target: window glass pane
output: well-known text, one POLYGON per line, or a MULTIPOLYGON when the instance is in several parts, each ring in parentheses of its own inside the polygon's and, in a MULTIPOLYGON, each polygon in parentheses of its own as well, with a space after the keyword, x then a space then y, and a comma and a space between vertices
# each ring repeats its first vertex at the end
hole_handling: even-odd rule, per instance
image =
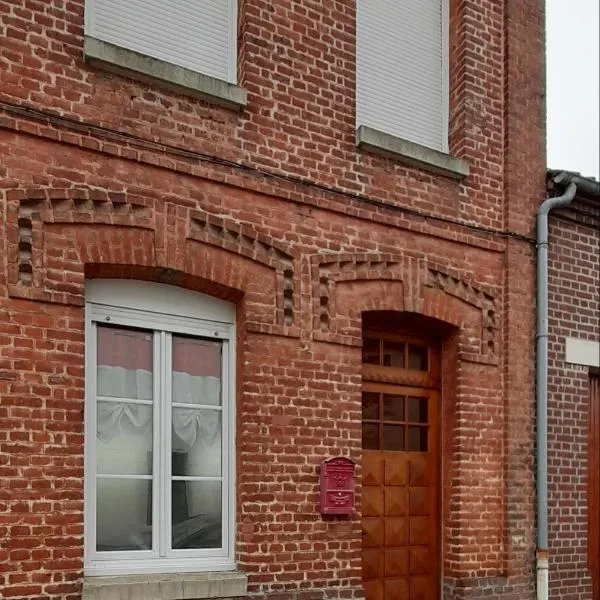
POLYGON ((362 392, 362 418, 369 420, 375 420, 379 419, 379 394, 372 392, 362 392))
POLYGON ((151 331, 115 327, 102 325, 97 325, 97 395, 104 396, 137 399, 152 399, 153 342, 153 335, 151 331))
POLYGON ((384 394, 383 399, 383 416, 384 420, 400 421, 404 421, 404 404, 405 400, 404 396, 388 394, 384 394))
POLYGON ((368 338, 363 338, 362 359, 362 363, 369 364, 380 365, 380 343, 378 339, 368 338))
POLYGON ((416 346, 412 345, 409 345, 408 368, 413 370, 428 371, 428 347, 416 346))
POLYGON ((408 451, 428 451, 428 428, 425 426, 409 426, 408 431, 408 451))
POLYGON ((172 401, 179 403, 213 405, 221 405, 221 343, 197 338, 173 335, 172 340, 172 367, 173 371, 172 390, 172 401))
POLYGON ((379 424, 363 423, 362 426, 362 449, 379 449, 379 424))
POLYGON ((151 524, 152 496, 151 480, 136 479, 109 479, 97 478, 97 522, 96 535, 98 551, 139 550, 148 550, 152 548, 152 528, 151 524))
POLYGON ((221 476, 221 462, 222 414, 220 410, 185 408, 173 408, 172 427, 172 460, 174 476, 221 476))
POLYGON ((408 421, 415 423, 428 423, 428 398, 422 397, 408 397, 408 421))
POLYGON ((222 548, 221 481, 172 481, 172 549, 215 548, 222 548))
POLYGON ((384 425, 383 438, 383 450, 404 450, 404 436, 405 426, 401 425, 384 425))
POLYGON ((98 401, 97 406, 97 439, 96 448, 97 470, 98 474, 113 474, 146 475, 152 474, 152 405, 98 401))
POLYGON ((386 340, 384 341, 383 362, 384 366, 388 366, 400 368, 405 368, 405 344, 386 340))

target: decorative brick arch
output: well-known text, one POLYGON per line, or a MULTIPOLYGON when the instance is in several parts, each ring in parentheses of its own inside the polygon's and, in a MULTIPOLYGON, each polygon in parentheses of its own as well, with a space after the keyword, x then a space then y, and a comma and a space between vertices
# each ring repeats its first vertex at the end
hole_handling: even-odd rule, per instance
POLYGON ((445 322, 460 328, 460 349, 462 357, 476 362, 495 363, 498 349, 499 331, 496 290, 487 285, 474 282, 450 267, 436 263, 428 262, 423 254, 404 253, 400 254, 366 254, 316 255, 312 259, 313 293, 313 326, 315 339, 350 345, 361 345, 361 316, 363 311, 384 310, 413 312, 445 322))
POLYGON ((9 263, 7 276, 10 296, 61 304, 83 305, 85 277, 131 277, 172 283, 235 301, 243 299, 246 324, 250 329, 294 336, 298 334, 294 325, 298 307, 296 256, 290 250, 249 226, 164 200, 88 188, 40 188, 15 189, 7 193, 8 207, 7 235, 9 263), (265 304, 264 298, 273 299, 265 304))

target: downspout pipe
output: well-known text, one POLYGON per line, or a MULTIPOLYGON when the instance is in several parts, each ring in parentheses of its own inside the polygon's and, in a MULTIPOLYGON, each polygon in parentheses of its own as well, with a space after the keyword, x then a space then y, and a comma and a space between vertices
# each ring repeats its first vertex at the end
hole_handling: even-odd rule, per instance
POLYGON ((549 589, 548 566, 548 469, 547 440, 548 405, 548 238, 548 224, 549 214, 552 210, 570 204, 576 195, 577 187, 576 183, 570 182, 561 196, 546 199, 539 207, 537 215, 537 324, 536 347, 536 435, 537 493, 537 547, 536 560, 537 588, 537 600, 548 600, 549 589))

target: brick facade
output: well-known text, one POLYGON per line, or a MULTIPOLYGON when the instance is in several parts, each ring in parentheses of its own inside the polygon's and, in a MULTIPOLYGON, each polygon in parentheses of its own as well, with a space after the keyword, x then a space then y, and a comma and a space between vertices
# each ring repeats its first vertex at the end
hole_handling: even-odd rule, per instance
POLYGON ((238 321, 237 412, 237 563, 248 576, 248 597, 275 600, 361 599, 361 517, 323 519, 318 512, 317 467, 323 459, 342 453, 361 463, 361 325, 363 311, 406 311, 428 317, 443 338, 443 586, 445 598, 525 600, 534 596, 533 360, 534 214, 544 194, 543 2, 530 0, 451 0, 450 152, 470 162, 471 173, 462 183, 356 150, 354 104, 355 3, 240 1, 239 82, 248 91, 248 107, 239 113, 89 67, 82 61, 83 1, 0 0, 0 176, 2 264, 0 271, 0 598, 79 600, 83 576, 84 281, 91 277, 134 278, 169 283, 237 302, 238 321))
POLYGON ((549 455, 549 530, 550 552, 550 592, 552 598, 567 599, 592 599, 592 585, 588 563, 588 438, 590 374, 590 367, 565 362, 565 337, 598 342, 600 338, 600 209, 577 199, 569 207, 552 214, 550 218, 549 275, 549 428, 548 433, 549 455))

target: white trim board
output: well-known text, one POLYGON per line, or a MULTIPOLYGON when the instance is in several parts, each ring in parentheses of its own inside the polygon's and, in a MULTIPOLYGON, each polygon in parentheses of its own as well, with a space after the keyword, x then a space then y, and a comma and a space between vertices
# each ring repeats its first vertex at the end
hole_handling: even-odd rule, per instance
POLYGON ((600 341, 581 340, 583 339, 565 337, 565 362, 569 363, 594 367, 600 367, 600 341))

